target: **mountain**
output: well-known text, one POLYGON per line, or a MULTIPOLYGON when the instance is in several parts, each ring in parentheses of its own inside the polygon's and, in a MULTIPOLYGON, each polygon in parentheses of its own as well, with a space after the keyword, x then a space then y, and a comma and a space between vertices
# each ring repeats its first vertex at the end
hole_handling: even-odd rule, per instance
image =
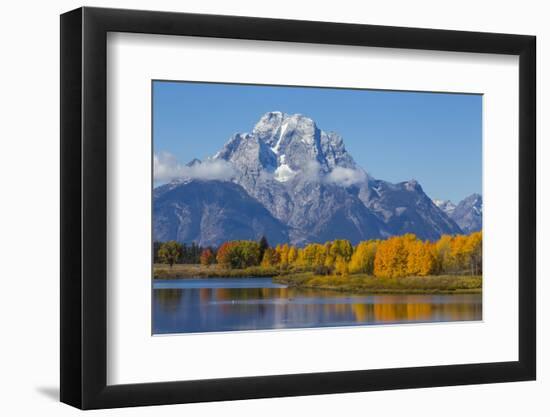
POLYGON ((456 207, 456 205, 449 200, 444 200, 434 199, 433 201, 435 205, 439 208, 446 214, 450 217, 454 211, 456 207))
POLYGON ((394 184, 373 178, 357 165, 345 146, 342 137, 336 133, 321 130, 311 118, 298 114, 289 115, 281 112, 270 112, 263 115, 250 133, 235 133, 215 155, 202 161, 194 160, 187 166, 194 176, 177 180, 156 189, 154 195, 154 237, 163 240, 168 237, 187 242, 198 239, 202 242, 217 242, 259 234, 261 220, 267 222, 262 228, 273 237, 267 236, 271 244, 286 240, 296 245, 345 237, 356 244, 360 240, 412 233, 423 239, 436 239, 443 234, 460 233, 460 228, 453 220, 434 204, 416 180, 394 184), (197 178, 198 173, 208 172, 208 167, 230 166, 230 175, 222 181, 218 179, 207 181, 197 178), (238 234, 233 233, 234 222, 252 225, 254 220, 255 227, 236 227, 238 234), (237 209, 246 205, 254 206, 251 210, 237 209), (227 202, 232 210, 220 210, 227 202), (276 234, 274 228, 276 224, 280 233, 276 234), (242 210, 247 218, 240 218, 242 210), (192 190, 192 202, 188 195, 192 190))
POLYGON ((201 164, 202 162, 202 161, 196 158, 194 158, 185 165, 188 167, 194 167, 201 164))
POLYGON ((392 235, 399 235, 407 233, 413 233, 422 239, 437 240, 442 234, 456 234, 461 233, 460 227, 440 209, 431 200, 424 192, 420 184, 415 180, 393 184, 379 180, 370 180, 362 191, 362 199, 365 205, 373 211, 385 224, 392 235))
POLYGON ((458 224, 464 233, 469 233, 481 230, 482 226, 482 197, 478 194, 472 194, 459 202, 451 214, 451 218, 458 224))
POLYGON ((434 200, 434 204, 436 205, 452 219, 461 229, 465 233, 469 233, 481 230, 482 226, 482 196, 476 193, 465 198, 456 205, 448 200, 434 200))
POLYGON ((271 215, 261 204, 251 197, 238 185, 230 182, 214 180, 204 181, 195 179, 168 184, 154 189, 153 226, 154 239, 160 241, 174 240, 182 242, 195 242, 203 246, 215 246, 226 240, 233 239, 258 239, 265 235, 272 244, 288 242, 289 238, 287 227, 271 215))
POLYGON ((351 172, 343 172, 344 178, 350 174, 366 179, 366 173, 359 171, 352 157, 347 153, 341 137, 334 133, 327 133, 319 129, 312 119, 299 114, 289 115, 279 112, 271 112, 264 115, 255 126, 251 133, 234 134, 221 150, 212 159, 228 161, 235 169, 236 173, 233 179, 270 211, 272 215, 290 227, 291 242, 298 244, 346 237, 355 242, 372 237, 386 236, 384 224, 366 208, 358 196, 338 183, 339 178, 329 175, 335 171, 345 169, 351 172))

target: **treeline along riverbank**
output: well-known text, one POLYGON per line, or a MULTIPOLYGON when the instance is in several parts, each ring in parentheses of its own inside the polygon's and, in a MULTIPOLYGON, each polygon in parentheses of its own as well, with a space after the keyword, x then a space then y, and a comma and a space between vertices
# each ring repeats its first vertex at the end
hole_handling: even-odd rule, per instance
POLYGON ((184 246, 174 241, 155 243, 155 258, 154 277, 164 279, 199 277, 274 277, 275 281, 296 287, 317 288, 362 292, 481 292, 482 270, 482 232, 476 232, 468 235, 443 236, 436 242, 418 240, 413 234, 392 237, 385 240, 371 240, 363 241, 354 246, 347 240, 337 240, 323 243, 314 243, 299 247, 286 244, 271 247, 265 238, 255 241, 245 240, 225 242, 217 248, 202 248, 196 245, 184 246), (185 252, 189 263, 180 263, 185 252), (184 251, 192 248, 193 257, 184 251))

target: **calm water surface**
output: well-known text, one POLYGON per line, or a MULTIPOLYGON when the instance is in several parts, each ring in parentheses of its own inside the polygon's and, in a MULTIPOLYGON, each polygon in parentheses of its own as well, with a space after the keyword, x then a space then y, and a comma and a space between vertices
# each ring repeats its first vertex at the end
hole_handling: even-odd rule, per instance
POLYGON ((155 280, 153 290, 153 333, 157 334, 291 328, 323 327, 424 322, 482 320, 482 294, 434 295, 369 295, 320 290, 288 288, 284 285, 273 283, 270 278, 209 278, 205 279, 155 280))

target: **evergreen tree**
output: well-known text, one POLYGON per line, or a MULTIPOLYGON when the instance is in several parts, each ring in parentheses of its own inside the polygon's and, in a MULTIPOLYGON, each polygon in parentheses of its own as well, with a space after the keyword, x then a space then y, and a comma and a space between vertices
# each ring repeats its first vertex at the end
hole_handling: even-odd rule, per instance
POLYGON ((268 249, 270 247, 266 237, 263 235, 259 241, 260 259, 263 259, 264 254, 267 248, 268 249))

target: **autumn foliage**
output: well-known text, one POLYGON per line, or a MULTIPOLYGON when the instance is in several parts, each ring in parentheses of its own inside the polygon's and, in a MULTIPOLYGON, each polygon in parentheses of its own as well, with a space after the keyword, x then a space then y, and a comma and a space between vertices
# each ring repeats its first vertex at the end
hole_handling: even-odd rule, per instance
POLYGON ((158 250, 158 257, 163 263, 168 264, 172 267, 174 263, 177 263, 181 257, 182 253, 182 245, 176 241, 168 241, 161 244, 158 250))
POLYGON ((260 245, 258 242, 245 240, 233 241, 223 243, 218 250, 216 257, 217 262, 227 267, 239 269, 245 268, 250 266, 259 265, 260 261, 260 245))
POLYGON ((201 265, 206 266, 208 266, 214 263, 216 259, 213 252, 210 248, 205 248, 201 253, 200 257, 200 261, 201 265))
MULTIPOLYGON (((384 278, 396 278, 410 276, 423 276, 447 274, 466 275, 482 275, 482 231, 464 235, 444 235, 436 242, 419 240, 414 234, 390 237, 384 240, 371 240, 361 241, 355 247, 348 240, 340 239, 323 243, 311 243, 301 247, 285 244, 270 247, 264 237, 259 241, 242 240, 225 242, 215 251, 210 248, 204 249, 200 256, 200 264, 208 266, 216 262, 221 266, 232 269, 242 269, 254 266, 256 267, 276 269, 280 271, 310 271, 318 275, 337 275, 343 277, 354 274, 364 274, 384 278)), ((164 263, 177 262, 178 250, 172 241, 163 246, 164 263)))

